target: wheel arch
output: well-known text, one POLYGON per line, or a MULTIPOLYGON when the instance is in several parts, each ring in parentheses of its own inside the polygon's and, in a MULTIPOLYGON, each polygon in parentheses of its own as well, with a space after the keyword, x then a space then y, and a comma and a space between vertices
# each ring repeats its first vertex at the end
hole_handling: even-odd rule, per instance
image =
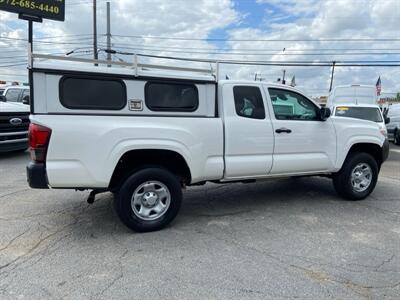
POLYGON ((377 163, 379 168, 380 168, 384 160, 382 148, 379 144, 373 143, 359 142, 361 143, 356 143, 354 144, 350 147, 344 160, 342 163, 342 166, 348 157, 354 153, 365 153, 369 154, 374 158, 377 163))
POLYGON ((181 178, 181 184, 190 184, 192 177, 191 171, 187 162, 181 154, 173 150, 159 149, 136 149, 134 150, 129 150, 122 155, 118 161, 114 169, 110 180, 109 187, 110 191, 118 189, 122 181, 137 170, 147 166, 156 166, 164 168, 181 178))

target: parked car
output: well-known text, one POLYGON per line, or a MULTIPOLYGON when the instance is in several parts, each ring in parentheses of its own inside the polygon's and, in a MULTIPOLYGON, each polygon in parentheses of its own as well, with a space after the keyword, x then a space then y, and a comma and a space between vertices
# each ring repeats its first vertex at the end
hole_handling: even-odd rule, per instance
POLYGON ((2 95, 5 96, 5 101, 9 102, 13 102, 22 103, 28 105, 30 104, 30 91, 29 87, 23 86, 7 86, 9 87, 4 87, 4 90, 2 95))
POLYGON ((331 117, 330 108, 322 108, 299 90, 287 86, 250 81, 216 80, 213 75, 197 74, 204 71, 191 68, 160 66, 163 71, 156 71, 157 65, 126 64, 126 68, 93 67, 94 61, 86 66, 34 61, 34 97, 29 134, 32 160, 27 167, 28 183, 33 188, 46 188, 92 190, 87 201, 93 202, 96 193, 110 191, 115 194, 114 208, 124 224, 135 231, 149 231, 161 229, 172 221, 178 213, 182 199, 182 191, 186 186, 203 184, 209 181, 219 183, 244 182, 274 178, 315 175, 331 177, 337 193, 346 199, 359 200, 366 198, 375 188, 380 168, 388 155, 388 142, 377 123, 351 118, 331 117))
POLYGON ((388 116, 390 120, 388 124, 387 123, 388 136, 389 140, 394 142, 396 145, 400 145, 400 104, 394 104, 389 107, 388 114, 388 116))
POLYGON ((6 102, 0 101, 0 152, 5 152, 25 150, 28 148, 28 139, 29 115, 29 106, 20 103, 6 102))

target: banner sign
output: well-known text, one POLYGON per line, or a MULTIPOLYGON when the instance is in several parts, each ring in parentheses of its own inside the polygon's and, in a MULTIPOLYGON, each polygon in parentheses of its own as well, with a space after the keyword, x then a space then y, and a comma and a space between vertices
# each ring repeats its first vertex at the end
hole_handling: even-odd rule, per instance
POLYGON ((65 0, 0 0, 0 10, 17 13, 24 15, 60 21, 64 21, 65 17, 65 0))

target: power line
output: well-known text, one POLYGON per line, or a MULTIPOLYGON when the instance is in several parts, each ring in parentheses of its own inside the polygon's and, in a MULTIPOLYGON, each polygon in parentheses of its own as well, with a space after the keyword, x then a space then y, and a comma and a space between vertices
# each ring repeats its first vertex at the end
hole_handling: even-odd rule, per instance
POLYGON ((234 41, 238 42, 242 41, 247 42, 264 42, 262 41, 269 42, 303 42, 366 42, 377 41, 381 42, 386 41, 386 42, 393 41, 400 41, 400 38, 341 38, 336 39, 332 38, 316 39, 259 39, 238 39, 216 38, 195 38, 177 37, 155 36, 131 35, 120 35, 116 34, 115 37, 135 38, 146 39, 174 40, 191 41, 234 41))
POLYGON ((214 51, 225 50, 248 51, 266 51, 264 50, 273 51, 280 51, 289 52, 312 51, 345 51, 349 50, 360 51, 400 51, 400 48, 375 48, 377 49, 369 48, 322 48, 302 49, 280 48, 269 48, 265 49, 255 48, 237 48, 231 47, 227 48, 227 47, 222 48, 212 47, 195 47, 169 46, 159 45, 161 46, 154 45, 156 46, 149 45, 125 43, 117 42, 112 43, 114 44, 123 45, 127 45, 133 47, 150 47, 158 49, 173 49, 204 50, 210 50, 214 51))
POLYGON ((27 71, 26 75, 19 74, 9 73, 0 73, 0 76, 5 76, 20 77, 26 77, 28 76, 28 72, 27 71))
MULTIPOLYGON (((288 61, 284 62, 274 61, 259 61, 239 60, 211 59, 191 58, 179 57, 167 56, 153 55, 137 53, 128 53, 126 52, 122 55, 138 55, 144 57, 185 61, 195 62, 210 63, 232 64, 251 65, 294 66, 322 66, 331 67, 334 62, 336 66, 353 66, 366 67, 379 66, 396 67, 400 67, 400 60, 385 60, 381 61, 367 60, 361 60, 331 61, 288 61)), ((123 54, 115 50, 115 54, 123 54)))
POLYGON ((27 61, 26 61, 22 63, 21 63, 6 65, 0 65, 0 67, 11 67, 18 66, 27 65, 27 61))
POLYGON ((90 33, 86 34, 73 34, 57 36, 49 36, 35 37, 35 40, 42 39, 46 39, 61 38, 78 37, 82 37, 86 36, 90 38, 91 38, 92 34, 88 34, 90 33))
MULTIPOLYGON (((129 45, 131 44, 116 43, 112 43, 119 48, 127 49, 140 50, 144 50, 153 52, 157 51, 162 52, 178 53, 199 54, 204 54, 241 55, 275 55, 290 56, 299 55, 310 56, 314 55, 318 56, 327 55, 338 55, 342 56, 349 55, 399 55, 400 53, 384 52, 367 52, 363 53, 355 52, 357 53, 348 52, 356 49, 348 49, 346 53, 343 53, 344 49, 341 49, 341 53, 297 53, 284 53, 282 50, 282 53, 266 52, 272 50, 253 49, 259 51, 263 51, 263 53, 257 53, 237 52, 229 51, 225 53, 219 49, 215 49, 214 52, 177 50, 166 50, 169 48, 173 48, 173 47, 162 47, 158 48, 142 47, 137 47, 121 46, 124 45, 129 45)), ((65 42, 47 41, 40 40, 36 43, 51 45, 80 45, 84 44, 89 45, 90 38, 80 38, 81 40, 85 40, 89 41, 86 43, 70 41, 65 42)), ((311 51, 314 49, 297 50, 299 49, 286 50, 285 48, 285 52, 294 51, 292 52, 311 51)), ((4 37, 0 37, 0 38, 4 38, 19 41, 27 41, 23 39, 4 37)), ((378 51, 382 49, 361 49, 358 51, 378 51)), ((174 47, 175 49, 190 49, 186 48, 174 47)), ((329 49, 318 50, 319 49, 315 49, 315 51, 324 51, 329 49)), ((389 51, 399 51, 400 49, 392 49, 389 51)), ((331 51, 336 51, 336 48, 331 48, 330 47, 331 51)), ((104 44, 103 42, 98 44, 104 44)), ((231 50, 237 50, 236 48, 231 50)))
MULTIPOLYGON (((53 44, 77 44, 73 41, 89 40, 93 39, 90 34, 79 34, 77 35, 55 36, 40 37, 35 39, 38 43, 53 44), (42 41, 45 39, 58 38, 62 37, 72 37, 71 39, 60 42, 54 41, 42 41)), ((350 50, 359 51, 396 51, 400 50, 399 48, 375 48, 377 49, 369 48, 324 48, 302 49, 298 49, 283 48, 279 49, 265 49, 272 51, 280 51, 291 52, 316 51, 314 50, 323 51, 352 51, 350 50)), ((158 49, 180 49, 203 50, 213 50, 218 51, 223 50, 258 51, 265 51, 264 49, 256 48, 258 49, 248 48, 220 48, 190 47, 183 47, 161 46, 145 46, 148 47, 155 47, 158 49)), ((15 41, 26 42, 27 40, 22 38, 2 37, 0 35, 0 39, 7 39, 15 41)), ((136 45, 128 43, 122 43, 118 42, 113 44, 124 45, 128 45, 134 47, 144 46, 142 45, 136 45)), ((105 37, 105 34, 99 34, 98 37, 105 37)), ((118 36, 119 35, 113 35, 113 37, 118 36)))
MULTIPOLYGON (((113 48, 125 49, 138 50, 154 52, 182 53, 193 54, 223 55, 239 55, 244 56, 242 55, 257 56, 273 56, 277 55, 282 56, 324 56, 328 55, 343 56, 349 56, 353 55, 356 56, 363 55, 361 56, 370 55, 400 55, 400 52, 349 52, 343 53, 343 51, 339 53, 317 53, 319 52, 313 53, 288 53, 265 51, 261 53, 243 52, 221 51, 208 52, 202 51, 173 50, 163 49, 162 48, 156 49, 149 48, 135 47, 116 46, 113 48)), ((119 45, 117 44, 114 43, 114 45, 119 45)))

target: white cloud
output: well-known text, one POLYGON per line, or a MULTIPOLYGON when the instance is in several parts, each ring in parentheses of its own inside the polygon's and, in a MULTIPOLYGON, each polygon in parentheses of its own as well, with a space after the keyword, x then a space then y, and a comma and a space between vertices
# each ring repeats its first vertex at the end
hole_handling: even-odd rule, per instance
MULTIPOLYGON (((400 0, 384 0, 380 1, 364 0, 351 1, 337 0, 314 1, 292 0, 257 0, 258 3, 267 3, 275 7, 275 14, 287 13, 290 18, 266 24, 264 29, 256 28, 241 28, 230 31, 231 39, 262 39, 266 40, 285 39, 295 39, 299 40, 316 39, 365 38, 394 38, 400 39, 400 0)), ((325 56, 319 56, 301 55, 312 51, 324 53, 317 49, 326 48, 345 49, 351 48, 355 49, 362 48, 370 49, 383 48, 400 49, 400 42, 337 42, 283 41, 256 42, 231 42, 232 47, 236 49, 255 48, 266 50, 278 50, 274 56, 264 58, 268 60, 278 61, 303 60, 309 61, 322 60, 354 60, 387 59, 387 57, 369 55, 325 56), (285 48, 287 56, 283 56, 279 50, 285 48), (290 50, 292 55, 288 55, 290 50)), ((336 68, 334 84, 349 84, 354 83, 375 84, 377 77, 381 76, 384 90, 400 91, 400 82, 397 78, 400 73, 400 68, 371 67, 367 68, 351 67, 336 68)), ((288 71, 296 74, 296 82, 310 92, 329 88, 330 68, 301 68, 287 67, 288 71)), ((266 79, 281 77, 283 67, 278 70, 271 67, 263 67, 266 79)), ((249 79, 253 77, 256 68, 251 68, 252 73, 238 72, 236 74, 249 79)), ((274 13, 268 9, 267 14, 272 17, 274 13)), ((389 57, 399 60, 400 55, 389 57)), ((258 59, 254 55, 251 59, 258 59)))
MULTIPOLYGON (((217 30, 223 30, 229 26, 234 27, 228 33, 230 39, 283 39, 360 38, 400 38, 400 0, 357 0, 353 1, 335 0, 256 0, 265 13, 264 23, 254 27, 242 28, 241 20, 252 12, 239 11, 233 0, 206 0, 200 1, 176 0, 172 1, 160 0, 112 0, 112 34, 117 35, 182 37, 204 39, 217 30)), ((240 56, 223 56, 232 59, 265 60, 283 61, 292 60, 357 60, 371 59, 372 55, 364 56, 312 56, 303 54, 323 48, 385 48, 400 49, 400 42, 362 42, 324 42, 288 41, 284 42, 252 41, 227 41, 224 46, 236 52, 244 52, 246 48, 248 53, 259 53, 275 51, 273 56, 250 55, 240 56)), ((56 42, 69 42, 74 44, 56 46, 36 43, 38 49, 47 52, 64 52, 79 47, 86 47, 91 50, 91 36, 70 37, 71 34, 90 34, 92 30, 92 13, 90 4, 72 5, 67 4, 66 19, 64 23, 45 20, 43 24, 35 24, 35 36, 61 36, 50 40, 56 42)), ((114 47, 132 47, 128 51, 134 51, 138 48, 152 48, 173 47, 180 52, 148 52, 153 54, 192 57, 216 57, 210 54, 187 54, 183 48, 191 48, 195 52, 197 48, 218 49, 217 44, 202 40, 185 41, 179 40, 140 38, 139 39, 116 37, 113 38, 114 47)), ((339 84, 354 83, 374 84, 377 77, 381 74, 384 90, 400 91, 399 68, 337 68, 334 82, 339 84)), ((329 87, 330 68, 311 68, 291 67, 287 69, 289 78, 296 73, 296 82, 309 91, 318 91, 329 87)), ((240 68, 226 65, 222 70, 232 78, 253 79, 255 71, 263 73, 267 80, 274 80, 281 75, 283 67, 263 67, 249 66, 240 68)), ((26 24, 22 21, 17 21, 16 15, 0 12, 0 35, 19 37, 26 35, 26 24)), ((98 23, 98 34, 105 34, 105 2, 99 0, 98 23)), ((22 44, 18 42, 7 50, 23 51, 22 44)), ((104 47, 105 37, 100 37, 100 48, 104 47)))

